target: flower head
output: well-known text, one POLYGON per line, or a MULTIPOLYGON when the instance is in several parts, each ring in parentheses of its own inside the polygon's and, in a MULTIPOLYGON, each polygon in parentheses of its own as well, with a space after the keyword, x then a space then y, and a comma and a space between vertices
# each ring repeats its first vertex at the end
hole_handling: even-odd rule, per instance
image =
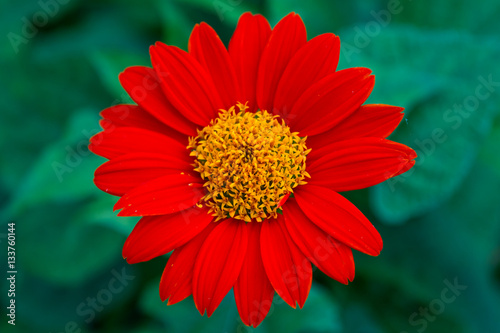
POLYGON ((192 294, 198 311, 211 315, 232 287, 242 322, 255 327, 267 316, 275 290, 291 307, 304 306, 312 281, 312 263, 332 279, 346 284, 354 278, 353 249, 372 255, 378 255, 382 248, 382 239, 374 227, 358 209, 338 192, 365 188, 407 171, 414 165, 415 152, 406 146, 385 139, 402 120, 402 108, 380 104, 363 105, 374 85, 374 78, 366 67, 336 70, 340 49, 339 38, 332 34, 324 34, 307 41, 305 27, 300 17, 292 12, 271 29, 264 16, 247 13, 242 15, 227 50, 211 26, 204 23, 195 26, 190 38, 188 52, 158 42, 150 51, 153 67, 129 67, 120 76, 121 83, 137 105, 117 105, 103 111, 101 124, 104 130, 91 139, 90 150, 110 160, 95 170, 95 184, 102 190, 121 197, 115 206, 121 216, 142 216, 124 245, 123 255, 130 264, 145 261, 172 251, 160 283, 160 297, 173 305, 192 294))

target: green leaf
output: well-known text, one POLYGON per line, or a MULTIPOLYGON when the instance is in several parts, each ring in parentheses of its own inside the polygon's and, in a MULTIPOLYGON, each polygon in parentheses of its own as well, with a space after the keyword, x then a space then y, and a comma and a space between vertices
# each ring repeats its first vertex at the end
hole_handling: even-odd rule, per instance
MULTIPOLYGON (((77 286, 65 286, 48 281, 31 274, 22 268, 16 277, 16 323, 14 332, 94 332, 94 327, 100 324, 107 314, 121 308, 124 303, 133 296, 139 285, 133 267, 122 262, 104 269, 98 275, 84 281, 77 286)), ((3 332, 11 332, 11 330, 5 330, 0 326, 3 332)))
POLYGON ((145 312, 161 321, 167 329, 177 332, 194 333, 201 331, 206 332, 253 332, 257 333, 286 332, 294 333, 305 332, 318 333, 323 332, 327 333, 341 332, 340 319, 337 305, 328 297, 328 293, 321 287, 313 283, 307 302, 302 309, 292 309, 276 293, 269 313, 260 326, 255 329, 245 326, 240 319, 235 304, 233 293, 231 292, 226 296, 219 307, 210 318, 202 317, 196 309, 191 297, 175 305, 167 306, 161 302, 158 292, 158 284, 157 281, 148 287, 141 300, 141 307, 145 312), (181 322, 177 318, 187 318, 181 322))
POLYGON ((165 329, 175 332, 184 333, 195 333, 203 331, 209 333, 229 332, 234 330, 238 324, 238 316, 233 297, 232 292, 227 295, 211 317, 201 316, 196 309, 191 296, 179 303, 167 307, 166 302, 162 304, 159 294, 159 278, 153 283, 151 283, 141 297, 140 306, 144 313, 155 318, 164 325, 165 329), (178 318, 183 318, 182 322, 178 318))
POLYGON ((404 143, 415 149, 418 155, 415 166, 407 173, 391 179, 373 188, 372 195, 374 211, 384 221, 388 223, 399 223, 405 221, 410 217, 418 215, 437 206, 450 197, 459 186, 469 171, 476 157, 483 139, 490 129, 489 116, 479 110, 468 118, 460 118, 460 123, 451 121, 445 114, 461 94, 466 94, 465 90, 454 95, 448 95, 426 101, 412 111, 408 119, 408 123, 403 125, 391 138, 395 141, 404 143))
MULTIPOLYGON (((10 79, 0 82, 0 97, 5 105, 9 106, 0 113, 0 148, 4 155, 12 157, 0 160, 1 183, 11 191, 15 191, 24 180, 26 174, 45 148, 59 139, 63 134, 64 127, 72 115, 69 110, 79 109, 84 105, 91 107, 97 105, 101 106, 112 102, 108 94, 105 99, 101 100, 103 90, 99 84, 95 84, 96 80, 91 67, 80 58, 60 59, 46 62, 38 63, 21 56, 18 61, 11 63, 0 63, 4 75, 10 79)), ((98 127, 97 121, 89 129, 98 127)), ((97 117, 98 111, 94 111, 97 117)))
POLYGON ((408 117, 411 111, 420 103, 433 97, 447 85, 446 79, 440 78, 433 74, 426 72, 416 72, 411 67, 396 64, 388 69, 386 65, 374 64, 369 66, 376 75, 377 82, 372 93, 366 103, 380 103, 405 107, 405 116, 408 117), (410 77, 408 73, 414 73, 410 77), (410 85, 413 89, 407 89, 410 85))
POLYGON ((494 127, 481 149, 479 156, 480 160, 491 167, 498 176, 500 176, 500 154, 498 154, 498 144, 500 141, 500 117, 497 117, 495 121, 494 127))
POLYGON ((362 303, 370 302, 375 310, 378 321, 384 323, 385 331, 414 331, 422 326, 414 324, 416 320, 423 319, 419 309, 434 306, 442 299, 443 290, 449 286, 446 281, 467 286, 457 297, 445 304, 445 310, 432 321, 426 321, 430 332, 442 332, 453 326, 453 332, 482 332, 495 331, 496 322, 493 312, 500 307, 500 293, 494 289, 493 268, 495 253, 498 249, 498 237, 500 233, 500 207, 497 203, 500 196, 500 178, 482 164, 476 164, 450 200, 432 213, 413 220, 403 226, 392 226, 378 227, 384 241, 384 249, 379 257, 375 259, 363 255, 356 258, 357 270, 357 277, 345 299, 361 298, 362 303), (410 317, 414 312, 418 314, 411 323, 410 317), (382 307, 376 305, 383 303, 382 307))
MULTIPOLYGON (((393 103, 406 108, 407 118, 390 139, 409 145, 416 150, 419 156, 413 169, 374 188, 372 192, 373 211, 386 223, 400 223, 431 209, 448 199, 463 181, 476 157, 480 146, 490 131, 492 118, 497 109, 496 105, 500 102, 498 94, 490 93, 488 89, 498 89, 497 85, 486 88, 483 83, 493 78, 494 83, 499 81, 500 71, 492 72, 488 65, 500 56, 500 48, 492 38, 478 39, 471 36, 450 33, 430 34, 409 28, 392 26, 385 28, 381 34, 370 39, 366 46, 343 56, 343 67, 362 66, 373 68, 377 79, 376 88, 370 102, 377 103, 393 103), (464 69, 463 63, 474 63, 464 69), (453 54, 445 57, 449 50, 454 50, 453 54), (455 110, 462 106, 462 111, 455 110), (484 52, 478 53, 478 48, 484 52)), ((343 40, 357 40, 354 33, 344 35, 343 40)))
MULTIPOLYGON (((184 0, 182 1, 176 0, 175 3, 180 6, 192 22, 198 23, 204 21, 211 25, 217 32, 223 41, 227 41, 228 37, 232 34, 241 14, 248 11, 255 12, 259 11, 257 6, 253 1, 245 0, 184 0)), ((194 27, 192 26, 189 32, 194 27)))
MULTIPOLYGON (((19 259, 28 270, 51 281, 68 284, 78 284, 94 274, 117 258, 121 258, 120 251, 123 241, 123 236, 116 232, 97 223, 98 217, 89 213, 88 209, 94 209, 89 203, 100 192, 93 183, 93 172, 104 161, 87 150, 88 138, 97 132, 97 114, 88 110, 75 114, 68 126, 66 136, 57 143, 46 148, 12 196, 6 212, 6 219, 18 221, 20 244, 30 244, 19 250, 19 259)), ((112 204, 108 208, 111 213, 112 204)))
POLYGON ((349 306, 342 310, 342 317, 344 325, 344 332, 348 333, 352 332, 375 333, 382 333, 382 331, 379 323, 377 323, 375 316, 370 310, 369 306, 368 306, 362 302, 357 302, 349 306))
POLYGON ((323 33, 337 33, 343 27, 354 24, 365 13, 369 12, 369 9, 376 5, 379 0, 373 1, 364 0, 355 2, 334 1, 324 0, 314 0, 305 2, 300 0, 283 1, 277 0, 270 0, 267 6, 269 10, 269 19, 272 25, 276 24, 278 21, 291 12, 295 12, 299 14, 305 23, 307 30, 309 39, 323 33))
POLYGON ((94 198, 94 200, 86 205, 86 210, 81 213, 80 218, 85 220, 92 224, 96 224, 100 226, 106 227, 119 233, 127 237, 131 233, 139 218, 140 217, 126 217, 122 216, 118 217, 116 212, 113 211, 113 206, 117 203, 118 198, 107 193, 99 192, 94 198))
POLYGON ((88 149, 88 139, 99 131, 97 113, 89 110, 75 114, 71 120, 65 137, 58 142, 45 148, 38 160, 32 167, 29 173, 24 177, 24 181, 18 186, 17 191, 13 194, 9 210, 11 214, 15 214, 32 205, 50 201, 78 200, 94 194, 98 192, 92 181, 95 170, 104 160, 92 154, 88 149))
POLYGON ((165 1, 159 0, 158 5, 163 24, 162 25, 164 38, 163 39, 164 42, 169 45, 174 45, 186 51, 190 34, 194 26, 193 22, 187 17, 186 12, 181 9, 180 5, 172 1, 165 1))
POLYGON ((5 44, 0 44, 0 58, 7 58, 14 59, 23 53, 28 52, 30 43, 47 29, 47 27, 53 26, 66 18, 68 13, 77 6, 80 0, 67 1, 63 4, 56 1, 48 1, 27 1, 23 2, 11 1, 4 1, 0 2, 0 30, 4 32, 5 44))
POLYGON ((17 238, 17 243, 27 245, 18 247, 18 259, 23 268, 51 282, 67 285, 77 285, 97 274, 103 269, 112 263, 121 258, 121 249, 124 240, 123 236, 112 230, 102 226, 91 223, 85 219, 80 218, 81 213, 86 210, 85 201, 77 201, 73 202, 45 202, 41 204, 31 206, 15 216, 18 231, 17 238))
POLYGON ((494 35, 499 32, 498 25, 498 16, 500 13, 500 2, 493 0, 487 0, 479 2, 472 0, 458 0, 454 1, 444 1, 436 2, 431 5, 428 3, 420 1, 401 1, 401 12, 392 16, 395 22, 402 22, 415 24, 427 29, 454 29, 469 32, 488 34, 494 35))
POLYGON ((108 89, 109 93, 116 97, 120 103, 133 103, 132 100, 124 90, 121 85, 118 78, 119 74, 124 71, 127 67, 134 66, 151 66, 147 54, 147 49, 142 54, 138 54, 120 51, 99 51, 92 54, 91 59, 97 71, 104 86, 108 89))
POLYGON ((313 283, 306 303, 302 309, 294 309, 289 306, 276 294, 272 306, 268 315, 261 325, 256 330, 250 330, 256 333, 265 332, 283 332, 298 333, 302 332, 319 333, 327 333, 343 332, 338 306, 329 296, 328 292, 316 283, 313 283))
MULTIPOLYGON (((72 24, 39 36, 30 45, 37 60, 49 62, 54 58, 77 56, 87 56, 97 51, 112 51, 135 52, 147 52, 147 47, 157 39, 153 36, 146 36, 143 29, 152 28, 148 25, 144 25, 132 15, 133 11, 132 7, 123 8, 122 6, 103 6, 98 10, 93 10, 93 6, 85 2, 80 10, 86 13, 72 24)), ((154 21, 155 17, 150 16, 149 21, 154 21)), ((144 2, 140 4, 144 7, 144 2)))

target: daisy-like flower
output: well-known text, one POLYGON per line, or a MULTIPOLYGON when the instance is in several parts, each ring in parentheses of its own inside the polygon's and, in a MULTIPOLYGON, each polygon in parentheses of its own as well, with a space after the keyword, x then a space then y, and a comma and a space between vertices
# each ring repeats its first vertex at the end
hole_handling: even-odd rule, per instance
POLYGON ((415 152, 407 146, 385 139, 397 126, 403 117, 402 108, 380 104, 362 105, 372 91, 374 78, 366 67, 336 71, 340 50, 340 39, 330 32, 307 41, 305 25, 296 13, 284 17, 272 30, 264 16, 247 13, 241 17, 227 49, 212 28, 204 23, 195 26, 190 37, 188 52, 159 42, 150 49, 152 67, 129 67, 120 76, 120 81, 137 105, 117 105, 101 111, 103 131, 91 139, 90 150, 110 160, 95 171, 95 184, 104 191, 121 197, 115 206, 121 216, 142 216, 124 245, 123 255, 129 263, 139 263, 171 252, 160 283, 160 298, 173 305, 192 294, 196 308, 203 314, 211 315, 232 287, 242 323, 256 327, 267 315, 275 292, 293 308, 304 305, 311 286, 313 264, 331 278, 345 284, 354 279, 353 249, 375 256, 383 249, 381 236, 363 214, 338 192, 365 188, 407 171, 414 165, 415 152))

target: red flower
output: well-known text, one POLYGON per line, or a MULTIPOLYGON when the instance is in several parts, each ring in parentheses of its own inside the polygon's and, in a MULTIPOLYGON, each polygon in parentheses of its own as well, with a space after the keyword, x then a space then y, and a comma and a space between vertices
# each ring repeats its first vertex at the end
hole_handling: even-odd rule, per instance
POLYGON ((382 248, 382 239, 374 227, 355 206, 338 193, 372 186, 412 168, 416 152, 406 146, 385 139, 396 127, 402 118, 402 108, 379 104, 362 106, 373 88, 374 78, 366 68, 353 68, 336 71, 340 47, 339 38, 333 34, 324 34, 307 41, 305 27, 300 17, 293 13, 285 17, 272 29, 262 15, 243 14, 227 50, 213 29, 204 23, 195 26, 189 41, 189 52, 157 42, 150 50, 153 67, 129 67, 120 76, 120 81, 137 105, 121 105, 110 107, 101 113, 103 131, 91 139, 90 150, 108 159, 95 173, 95 184, 102 190, 121 197, 114 208, 121 209, 120 216, 143 216, 124 244, 123 255, 130 264, 145 261, 172 251, 160 283, 160 297, 172 305, 192 294, 198 310, 210 316, 232 287, 242 322, 257 327, 268 313, 275 290, 291 307, 304 306, 312 281, 311 263, 333 279, 345 284, 354 279, 353 249, 372 255, 378 255, 382 248))

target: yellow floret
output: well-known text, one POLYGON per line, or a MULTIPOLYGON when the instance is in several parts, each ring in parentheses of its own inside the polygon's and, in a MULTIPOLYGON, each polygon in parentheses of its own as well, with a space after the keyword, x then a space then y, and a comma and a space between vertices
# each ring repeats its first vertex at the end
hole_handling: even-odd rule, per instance
POLYGON ((266 111, 246 112, 248 105, 239 103, 229 109, 222 110, 217 119, 211 121, 210 125, 198 131, 198 136, 189 140, 190 155, 195 157, 194 170, 200 173, 207 191, 202 200, 209 207, 210 211, 218 220, 230 217, 248 222, 254 221, 261 222, 264 218, 276 218, 279 202, 297 186, 305 184, 304 178, 310 176, 306 171, 306 155, 311 151, 306 148, 306 138, 299 137, 297 133, 291 133, 288 126, 266 111))

